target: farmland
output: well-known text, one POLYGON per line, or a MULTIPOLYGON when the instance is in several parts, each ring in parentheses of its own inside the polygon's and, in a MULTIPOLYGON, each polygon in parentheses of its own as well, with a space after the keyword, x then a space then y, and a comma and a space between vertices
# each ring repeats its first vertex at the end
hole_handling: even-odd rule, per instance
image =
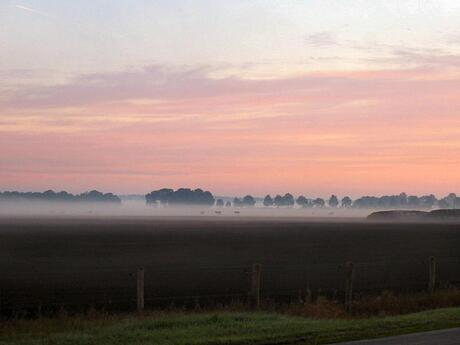
POLYGON ((460 283, 460 225, 453 223, 386 223, 352 219, 327 221, 299 219, 276 220, 235 218, 115 218, 82 218, 29 218, 17 219, 1 218, 0 223, 0 267, 1 309, 7 311, 24 308, 50 307, 80 308, 91 306, 118 309, 130 308, 136 304, 136 272, 139 267, 145 267, 145 302, 147 307, 175 303, 196 303, 203 300, 224 300, 246 298, 249 287, 251 265, 259 262, 262 266, 262 297, 296 297, 307 289, 315 293, 340 294, 343 288, 344 262, 355 261, 355 292, 383 291, 383 289, 418 290, 426 288, 428 276, 428 257, 436 256, 438 264, 438 286, 460 283))

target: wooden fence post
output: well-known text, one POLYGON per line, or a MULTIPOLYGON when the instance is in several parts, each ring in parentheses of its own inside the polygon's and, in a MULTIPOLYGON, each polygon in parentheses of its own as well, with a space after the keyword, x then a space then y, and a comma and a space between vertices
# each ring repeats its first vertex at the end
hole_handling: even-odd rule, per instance
POLYGON ((433 256, 432 255, 429 259, 429 274, 428 291, 431 297, 434 293, 436 284, 436 270, 437 272, 436 258, 433 256))
POLYGON ((260 306, 260 297, 261 275, 261 265, 256 263, 257 264, 253 264, 252 268, 251 285, 251 291, 250 293, 253 305, 257 308, 261 307, 260 306))
POLYGON ((307 284, 306 293, 306 302, 308 303, 312 303, 313 301, 313 295, 311 290, 309 284, 307 284))
POLYGON ((353 298, 353 291, 354 269, 354 263, 350 261, 346 263, 345 267, 346 271, 345 282, 345 306, 347 311, 351 311, 352 304, 353 298))
POLYGON ((137 311, 139 312, 143 312, 144 308, 144 268, 140 268, 137 272, 137 311))

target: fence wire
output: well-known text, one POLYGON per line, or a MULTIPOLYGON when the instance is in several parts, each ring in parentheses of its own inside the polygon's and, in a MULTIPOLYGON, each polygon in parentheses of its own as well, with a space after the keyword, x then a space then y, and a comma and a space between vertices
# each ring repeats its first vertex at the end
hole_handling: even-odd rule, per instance
MULTIPOLYGON (((30 267, 12 271, 5 270, 0 277, 0 311, 26 308, 59 307, 70 308, 88 306, 102 306, 110 308, 132 308, 136 305, 137 295, 137 267, 119 269, 115 267, 79 267, 75 265, 72 269, 56 268, 36 268, 30 267)), ((212 301, 239 300, 250 300, 253 289, 253 265, 213 265, 157 266, 150 264, 145 265, 143 285, 145 304, 149 306, 180 302, 187 303, 200 300, 212 301)), ((426 290, 429 285, 430 279, 434 279, 436 288, 460 285, 460 257, 446 256, 436 258, 436 273, 430 273, 430 258, 381 259, 374 261, 354 261, 353 272, 353 292, 360 293, 388 290, 404 290, 419 291, 426 290)), ((298 298, 307 294, 328 294, 336 296, 346 293, 347 264, 343 262, 305 263, 294 264, 286 262, 262 263, 259 287, 262 298, 298 298)))

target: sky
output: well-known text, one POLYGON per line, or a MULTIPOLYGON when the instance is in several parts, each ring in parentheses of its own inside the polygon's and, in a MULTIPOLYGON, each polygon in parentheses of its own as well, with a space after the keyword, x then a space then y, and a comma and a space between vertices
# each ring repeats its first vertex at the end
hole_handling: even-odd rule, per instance
POLYGON ((452 0, 374 0, 303 0, 253 1, 198 0, 190 1, 92 0, 72 1, 46 0, 1 0, 0 5, 0 190, 63 190, 78 192, 94 189, 119 193, 144 193, 163 187, 187 187, 208 189, 219 195, 261 195, 288 192, 310 196, 395 194, 400 192, 443 195, 460 191, 460 2, 452 0))

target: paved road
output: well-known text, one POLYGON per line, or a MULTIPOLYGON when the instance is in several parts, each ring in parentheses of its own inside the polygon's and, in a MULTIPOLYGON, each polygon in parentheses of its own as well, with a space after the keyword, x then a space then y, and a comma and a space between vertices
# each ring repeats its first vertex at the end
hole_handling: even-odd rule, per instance
POLYGON ((460 345, 460 328, 456 328, 454 329, 428 332, 412 334, 400 336, 384 338, 372 340, 366 340, 336 344, 334 345, 460 345))

